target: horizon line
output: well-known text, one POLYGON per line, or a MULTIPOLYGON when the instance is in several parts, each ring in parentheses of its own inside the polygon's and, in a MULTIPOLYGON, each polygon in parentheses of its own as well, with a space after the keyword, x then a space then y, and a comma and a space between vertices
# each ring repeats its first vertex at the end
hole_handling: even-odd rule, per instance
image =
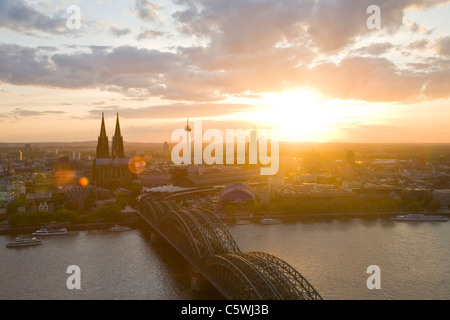
MULTIPOLYGON (((450 142, 413 142, 361 142, 331 141, 328 142, 324 141, 298 141, 280 140, 279 143, 307 144, 384 144, 388 145, 401 144, 438 144, 450 144, 450 142)), ((83 143, 90 144, 95 144, 98 142, 95 140, 87 140, 85 141, 41 141, 37 142, 33 141, 22 142, 8 142, 0 141, 0 144, 66 144, 72 144, 76 143, 83 144, 83 143)), ((174 141, 146 142, 128 141, 124 141, 124 144, 163 144, 167 142, 169 144, 177 144, 181 142, 174 141)), ((203 144, 209 144, 212 142, 203 142, 203 144)), ((222 144, 226 144, 225 140, 222 144)), ((194 145, 194 142, 190 143, 194 145)))

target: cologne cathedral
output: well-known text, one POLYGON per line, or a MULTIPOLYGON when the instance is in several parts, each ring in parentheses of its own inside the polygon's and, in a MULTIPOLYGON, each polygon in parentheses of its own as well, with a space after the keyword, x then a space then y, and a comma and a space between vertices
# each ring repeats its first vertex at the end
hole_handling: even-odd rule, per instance
POLYGON ((117 188, 130 186, 137 178, 136 174, 131 172, 129 168, 130 158, 125 158, 123 139, 120 128, 119 120, 119 116, 117 113, 117 118, 115 132, 112 142, 111 154, 110 154, 108 137, 106 133, 104 114, 102 114, 102 120, 100 134, 97 147, 96 156, 93 165, 92 184, 96 186, 112 190, 117 188))

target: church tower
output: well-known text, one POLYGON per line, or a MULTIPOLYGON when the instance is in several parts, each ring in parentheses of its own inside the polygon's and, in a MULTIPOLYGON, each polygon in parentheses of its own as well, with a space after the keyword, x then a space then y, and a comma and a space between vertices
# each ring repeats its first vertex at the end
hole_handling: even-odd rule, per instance
POLYGON ((125 157, 123 139, 120 128, 119 120, 119 116, 117 113, 117 118, 115 132, 112 143, 111 155, 109 152, 109 145, 105 127, 104 114, 102 117, 101 131, 98 139, 97 154, 96 158, 93 163, 92 184, 98 187, 105 188, 112 190, 122 187, 129 187, 133 182, 137 180, 137 175, 129 169, 129 165, 130 159, 125 157))
POLYGON ((104 158, 109 158, 109 149, 108 136, 106 135, 106 131, 104 117, 104 113, 102 113, 102 119, 100 135, 98 138, 98 142, 97 149, 96 157, 97 159, 104 158))
POLYGON ((113 138, 112 145, 112 157, 113 159, 118 158, 125 158, 124 149, 123 138, 121 134, 120 126, 119 121, 119 115, 117 112, 117 118, 116 123, 115 134, 113 138))

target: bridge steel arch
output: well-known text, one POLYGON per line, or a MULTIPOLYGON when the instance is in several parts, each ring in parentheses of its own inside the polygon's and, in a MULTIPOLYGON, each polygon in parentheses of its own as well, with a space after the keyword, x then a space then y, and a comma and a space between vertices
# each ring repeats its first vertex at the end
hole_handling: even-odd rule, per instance
POLYGON ((216 279, 228 294, 237 300, 253 300, 257 299, 270 300, 322 300, 322 298, 318 293, 307 281, 301 274, 291 267, 287 268, 288 264, 282 260, 270 254, 261 252, 250 252, 252 253, 230 254, 211 257, 205 260, 203 268, 210 278, 216 279))
POLYGON ((288 277, 288 281, 294 285, 296 289, 300 291, 304 299, 309 300, 322 300, 322 298, 315 288, 308 282, 306 278, 299 273, 296 269, 283 260, 273 255, 263 252, 252 252, 251 255, 259 257, 269 262, 273 265, 276 265, 279 270, 288 277))
POLYGON ((175 201, 154 201, 154 199, 149 199, 140 204, 140 211, 147 221, 186 258, 190 261, 192 265, 228 299, 249 300, 322 300, 321 296, 307 280, 294 268, 284 261, 270 254, 263 252, 253 252, 245 253, 241 252, 237 244, 224 223, 212 211, 201 209, 193 209, 187 210, 181 209, 175 201))
POLYGON ((214 254, 237 253, 241 252, 237 244, 229 231, 226 227, 224 223, 213 214, 196 209, 189 210, 189 212, 194 215, 196 219, 200 222, 206 233, 209 241, 214 249, 214 254))

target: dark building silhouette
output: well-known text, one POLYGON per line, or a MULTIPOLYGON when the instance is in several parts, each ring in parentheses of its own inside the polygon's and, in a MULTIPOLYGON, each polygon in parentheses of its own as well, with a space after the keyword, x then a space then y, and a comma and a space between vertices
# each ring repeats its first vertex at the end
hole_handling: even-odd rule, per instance
POLYGON ((351 164, 351 165, 355 164, 355 155, 353 150, 349 150, 347 151, 346 160, 347 164, 351 164))
POLYGON ((169 156, 170 158, 170 148, 168 142, 166 142, 168 141, 164 142, 162 152, 163 152, 163 156, 168 158, 169 156))
POLYGON ((70 162, 69 157, 64 156, 60 156, 58 160, 58 169, 62 171, 71 171, 72 169, 71 163, 70 162))
POLYGON ((123 138, 121 134, 118 113, 117 116, 115 134, 112 141, 111 157, 109 151, 109 146, 108 137, 106 134, 106 128, 103 113, 100 135, 98 138, 97 153, 93 165, 92 184, 99 187, 112 190, 117 188, 130 186, 137 177, 135 173, 130 170, 130 167, 133 163, 130 158, 126 158, 124 152, 123 138))
POLYGON ((98 138, 98 143, 97 147, 96 158, 100 159, 105 158, 109 158, 109 146, 108 137, 106 134, 106 130, 104 118, 104 114, 102 114, 102 119, 100 135, 98 138))
POLYGON ((117 119, 116 123, 115 134, 113 138, 112 147, 112 157, 113 159, 117 158, 120 159, 125 158, 123 140, 121 133, 118 113, 117 115, 117 119))

